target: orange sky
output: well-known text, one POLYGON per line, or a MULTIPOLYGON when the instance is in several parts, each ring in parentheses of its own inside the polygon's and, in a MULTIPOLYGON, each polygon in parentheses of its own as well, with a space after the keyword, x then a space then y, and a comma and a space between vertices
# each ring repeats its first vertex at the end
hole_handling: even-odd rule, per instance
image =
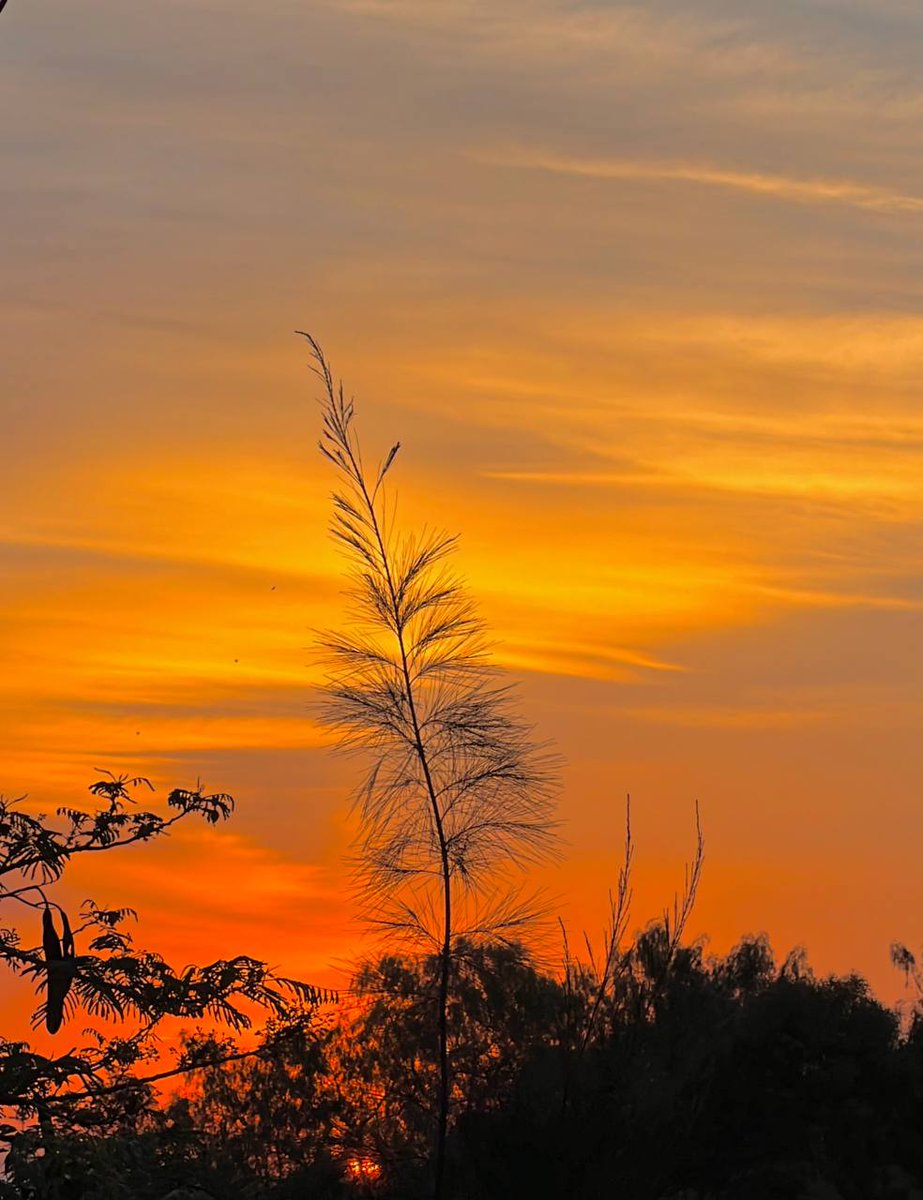
POLYGON ((236 820, 75 872, 71 895, 142 908, 141 937, 184 961, 247 949, 323 982, 355 946, 344 867, 350 764, 331 757, 310 715, 312 630, 339 621, 338 564, 325 532, 330 478, 314 448, 318 411, 295 326, 313 330, 357 395, 367 444, 401 438, 400 507, 407 524, 433 523, 461 533, 460 565, 522 686, 525 712, 565 755, 566 863, 549 877, 571 928, 598 927, 620 848, 623 794, 634 796, 639 923, 669 899, 692 843, 693 800, 701 802, 709 858, 695 924, 721 950, 743 932, 767 929, 781 952, 800 941, 822 969, 860 969, 890 996, 889 941, 922 942, 921 669, 923 478, 923 171, 918 6, 903 0, 648 0, 178 0, 157 4, 11 2, 0 21, 2 452, 0 479, 0 790, 48 807, 77 795, 99 765, 149 774, 165 788, 202 778, 239 798, 236 820))

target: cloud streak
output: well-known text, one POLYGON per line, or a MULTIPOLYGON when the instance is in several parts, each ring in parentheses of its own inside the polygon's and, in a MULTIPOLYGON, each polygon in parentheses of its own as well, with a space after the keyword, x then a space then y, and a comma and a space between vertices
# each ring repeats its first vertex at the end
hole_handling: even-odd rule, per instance
POLYGON ((517 149, 503 152, 475 152, 473 157, 484 163, 511 168, 537 171, 576 178, 617 181, 689 184, 747 193, 791 203, 844 205, 852 208, 896 214, 923 214, 923 197, 857 181, 848 180, 800 178, 777 173, 747 171, 679 161, 635 160, 627 158, 581 157, 540 150, 517 149))

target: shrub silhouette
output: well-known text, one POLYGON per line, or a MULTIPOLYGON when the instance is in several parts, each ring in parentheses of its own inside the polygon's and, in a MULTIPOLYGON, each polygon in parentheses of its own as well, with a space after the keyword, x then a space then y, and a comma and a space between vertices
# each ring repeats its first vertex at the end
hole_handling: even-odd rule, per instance
MULTIPOLYGON (((32 1181, 39 1195, 67 1194, 57 1147, 58 1133, 86 1123, 112 1121, 111 1112, 131 1111, 151 1095, 147 1084, 214 1061, 211 1045, 198 1055, 191 1046, 176 1065, 141 1077, 131 1069, 153 1057, 158 1029, 166 1018, 216 1020, 237 1032, 250 1026, 253 1006, 284 1020, 310 1021, 314 1006, 331 996, 306 984, 276 975, 261 961, 243 954, 177 972, 157 953, 136 950, 126 925, 135 914, 128 908, 103 909, 90 900, 82 905, 79 921, 71 921, 54 891, 74 857, 107 853, 160 838, 179 822, 198 816, 213 824, 230 816, 234 802, 228 794, 178 788, 169 794, 166 814, 135 807, 131 792, 150 785, 146 779, 117 776, 107 772, 90 786, 94 806, 60 808, 54 820, 25 811, 21 801, 0 800, 0 916, 12 922, 17 912, 41 927, 41 946, 28 946, 17 924, 0 928, 0 966, 33 982, 45 997, 32 1021, 56 1035, 65 1020, 81 1010, 92 1017, 132 1022, 124 1037, 91 1036, 83 1047, 48 1056, 35 1051, 27 1042, 0 1039, 0 1119, 0 1140, 11 1146, 7 1168, 32 1181)), ((79 1144, 92 1158, 101 1147, 86 1138, 79 1144)), ((221 1051, 220 1058, 240 1053, 233 1047, 221 1051)))
MULTIPOLYGON (((632 1200, 781 1200, 792 1197, 850 1200, 905 1200, 923 1195, 923 1148, 919 1134, 923 1105, 923 1036, 916 1022, 903 1031, 897 1014, 880 1004, 856 976, 815 978, 802 954, 777 963, 765 938, 748 938, 724 957, 706 958, 700 946, 683 946, 663 979, 659 964, 666 931, 658 921, 626 946, 631 965, 608 997, 597 1034, 583 1052, 568 1006, 595 1002, 592 985, 573 995, 558 974, 540 968, 523 949, 504 945, 464 946, 449 1012, 456 1118, 447 1145, 445 1188, 456 1200, 619 1196, 632 1200), (561 1109, 566 1080, 570 1102, 561 1109)), ((322 1037, 273 1039, 262 1058, 215 1067, 196 1083, 196 1091, 165 1106, 114 1095, 104 1125, 62 1128, 55 1150, 61 1161, 77 1165, 83 1196, 127 1196, 158 1200, 182 1183, 229 1200, 371 1194, 396 1200, 423 1194, 431 1187, 431 1146, 426 1114, 438 1076, 438 1045, 431 961, 385 956, 366 965, 357 981, 356 1007, 322 1037), (349 1164, 363 1161, 376 1169, 350 1178, 349 1164)), ((16 1160, 6 1195, 32 1198, 25 1166, 16 1160)))

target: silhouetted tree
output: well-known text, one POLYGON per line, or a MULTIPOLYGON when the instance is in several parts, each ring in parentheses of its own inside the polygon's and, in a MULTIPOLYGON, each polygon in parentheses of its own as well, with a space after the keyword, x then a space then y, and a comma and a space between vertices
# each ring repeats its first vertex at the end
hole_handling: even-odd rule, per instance
POLYGON ((797 1196, 865 1200, 872 1197, 919 1197, 922 1176, 919 1134, 921 1063, 899 1039, 896 1017, 872 998, 865 982, 855 977, 815 979, 801 955, 792 955, 777 967, 766 939, 748 939, 722 959, 706 960, 698 946, 680 948, 665 976, 661 964, 670 939, 661 921, 639 936, 595 1038, 571 1081, 571 1103, 563 1114, 556 1100, 556 1051, 547 1041, 526 1058, 507 1102, 497 1110, 469 1109, 456 1128, 453 1156, 459 1167, 456 1195, 490 1200, 515 1194, 539 1198, 624 1196, 633 1200, 773 1200, 797 1196))
MULTIPOLYGON (((599 1006, 593 1036, 584 1047, 581 1030, 598 995, 592 975, 572 992, 513 945, 458 943, 449 1005, 454 1111, 447 1147, 446 1193, 456 1200, 560 1199, 706 1200, 918 1200, 923 1193, 923 1036, 917 1023, 902 1035, 899 1021, 856 976, 816 978, 801 951, 777 963, 765 937, 747 938, 723 957, 706 957, 700 943, 677 947, 664 968, 672 939, 661 918, 622 945, 623 964, 599 1006), (570 1104, 560 1106, 564 1078, 569 1080, 570 1104)), ((234 1200, 289 1200, 354 1195, 406 1200, 426 1181, 430 1160, 428 1110, 439 1062, 433 960, 387 955, 365 966, 356 981, 356 1012, 337 1011, 338 1026, 318 1037, 296 1030, 270 1038, 263 1057, 200 1072, 185 1094, 162 1103, 141 1089, 105 1094, 68 1109, 57 1122, 55 1192, 47 1190, 41 1158, 27 1154, 15 1160, 11 1200, 45 1198, 163 1200, 167 1192, 234 1200)), ((219 1057, 229 1047, 211 1034, 196 1051, 219 1057)))
POLYGON ((333 536, 350 561, 353 624, 348 631, 326 637, 329 666, 326 717, 344 747, 365 750, 369 765, 357 799, 361 825, 358 852, 359 875, 369 917, 391 934, 435 953, 439 973, 435 1002, 439 1063, 434 1173, 436 1198, 442 1194, 451 1091, 449 1009, 453 965, 460 940, 518 935, 533 908, 510 883, 509 873, 553 852, 551 809, 552 764, 532 740, 529 729, 514 715, 510 690, 489 663, 482 625, 461 583, 446 565, 457 539, 440 534, 399 534, 386 504, 384 482, 400 447, 395 443, 375 472, 365 468, 354 426, 354 405, 334 379, 318 343, 306 334, 324 390, 322 452, 336 469, 341 486, 334 494, 333 536))
MULTIPOLYGON (((438 979, 438 956, 410 958, 387 955, 362 966, 353 988, 359 999, 358 1012, 346 1018, 334 1044, 331 1065, 343 1096, 342 1155, 348 1159, 375 1163, 393 1191, 415 1192, 425 1176, 431 1153, 430 1108, 439 1066, 438 1013, 433 1003, 434 981, 438 979)), ((457 1122, 468 1110, 499 1110, 511 1093, 523 1063, 547 1039, 555 1040, 562 1009, 562 985, 538 969, 523 946, 510 944, 456 942, 447 1015, 454 1114, 457 1122)))
POLYGON ((174 1065, 140 1078, 131 1069, 155 1056, 155 1035, 164 1018, 213 1019, 237 1031, 250 1027, 254 1005, 281 1019, 300 1013, 308 1021, 312 1007, 331 996, 304 983, 276 975, 257 959, 243 955, 176 972, 159 954, 135 949, 125 923, 135 915, 129 908, 104 909, 87 900, 75 922, 55 896, 55 888, 74 857, 109 852, 164 836, 179 821, 198 816, 213 824, 230 816, 234 801, 227 794, 177 788, 169 794, 166 814, 135 808, 131 792, 150 783, 106 773, 90 787, 96 808, 60 807, 56 821, 25 811, 21 801, 0 800, 0 914, 12 921, 14 909, 29 914, 42 929, 41 945, 24 945, 22 931, 13 924, 0 928, 0 965, 34 982, 45 998, 35 1013, 34 1024, 43 1022, 52 1034, 79 1008, 96 1017, 132 1022, 133 1030, 124 1037, 97 1037, 89 1044, 54 1057, 39 1053, 26 1042, 0 1039, 0 1116, 16 1117, 18 1124, 0 1124, 0 1139, 15 1143, 11 1161, 21 1167, 30 1153, 41 1146, 45 1157, 34 1170, 45 1179, 43 1195, 55 1196, 50 1177, 57 1168, 51 1151, 56 1127, 70 1113, 85 1114, 114 1095, 134 1090, 142 1097, 146 1084, 214 1061, 188 1050, 174 1065), (30 1132, 28 1122, 37 1119, 38 1127, 30 1132))
MULTIPOLYGON (((184 1096, 174 1101, 170 1111, 193 1126, 202 1138, 202 1154, 213 1175, 251 1179, 254 1187, 276 1185, 288 1180, 294 1195, 296 1180, 306 1192, 308 1176, 315 1186, 334 1181, 342 1175, 343 1161, 330 1156, 335 1146, 333 1128, 340 1115, 339 1093, 329 1078, 328 1053, 331 1030, 301 1021, 269 1022, 262 1054, 229 1061, 196 1073, 184 1096)), ((208 1037, 197 1051, 208 1053, 208 1037)))

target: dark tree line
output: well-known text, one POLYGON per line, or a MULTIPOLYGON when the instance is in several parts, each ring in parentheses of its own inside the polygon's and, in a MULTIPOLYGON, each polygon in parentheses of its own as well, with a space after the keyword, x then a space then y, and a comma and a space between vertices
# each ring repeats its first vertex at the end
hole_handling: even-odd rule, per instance
MULTIPOLYGON (((776 963, 765 938, 746 939, 727 955, 709 959, 698 944, 671 949, 669 931, 658 921, 625 947, 618 976, 599 1001, 600 978, 587 963, 565 976, 539 968, 522 947, 499 943, 460 946, 448 1018, 454 1118, 446 1147, 446 1194, 467 1200, 515 1197, 625 1197, 634 1200, 770 1200, 800 1197, 822 1200, 895 1200, 923 1195, 923 1021, 916 1013, 906 1022, 876 1000, 858 976, 816 978, 800 952, 776 963), (583 1037, 589 1013, 597 1013, 589 1043, 583 1037)), ((56 1121, 55 1143, 36 1158, 37 1132, 15 1142, 3 1195, 11 1199, 197 1196, 243 1200, 374 1195, 393 1199, 424 1196, 431 1190, 433 1133, 439 1086, 439 1027, 433 996, 439 960, 381 957, 360 970, 348 1011, 285 1031, 270 1030, 266 1053, 198 1071, 181 1094, 159 1098, 150 1089, 118 1092, 67 1109, 56 1121), (56 1190, 47 1190, 49 1153, 55 1162, 56 1190)), ((204 1038, 195 1050, 228 1051, 204 1038)))

